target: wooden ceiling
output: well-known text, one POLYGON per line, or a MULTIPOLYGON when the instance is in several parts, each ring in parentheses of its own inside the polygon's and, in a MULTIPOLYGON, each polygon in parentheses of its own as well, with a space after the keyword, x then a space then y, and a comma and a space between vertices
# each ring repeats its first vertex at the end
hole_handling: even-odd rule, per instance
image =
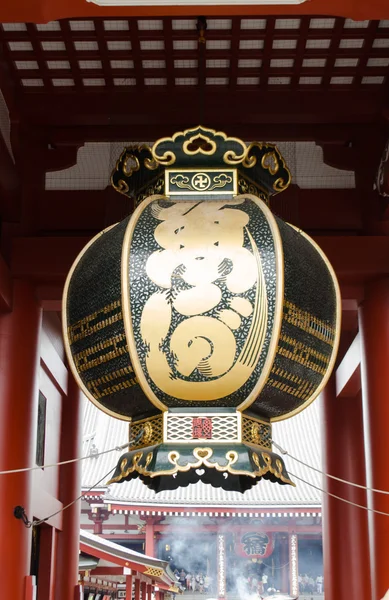
POLYGON ((203 85, 213 89, 222 87, 231 91, 267 89, 280 90, 345 90, 378 89, 387 84, 389 69, 389 20, 356 22, 349 19, 330 17, 305 17, 227 18, 208 18, 204 44, 198 43, 199 34, 196 29, 196 19, 171 18, 149 19, 90 19, 57 21, 42 25, 15 23, 3 24, 0 31, 2 51, 13 80, 24 94, 103 91, 123 91, 135 93, 141 89, 159 90, 164 87, 193 90, 203 85))

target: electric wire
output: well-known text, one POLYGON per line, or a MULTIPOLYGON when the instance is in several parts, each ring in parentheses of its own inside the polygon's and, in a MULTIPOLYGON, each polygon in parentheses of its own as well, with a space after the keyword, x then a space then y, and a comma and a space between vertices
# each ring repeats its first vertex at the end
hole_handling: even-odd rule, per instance
POLYGON ((289 471, 288 471, 290 475, 294 478, 319 491, 329 496, 355 507, 360 508, 373 513, 378 514, 389 517, 389 513, 371 508, 355 503, 340 496, 336 495, 321 488, 311 483, 296 475, 289 471))
POLYGON ((142 434, 138 434, 134 439, 124 444, 115 447, 92 455, 88 455, 56 463, 47 464, 40 466, 29 467, 4 471, 0 471, 0 475, 12 474, 17 473, 38 470, 43 470, 52 467, 60 466, 71 463, 78 462, 91 458, 96 458, 103 455, 116 451, 120 451, 138 442, 144 433, 142 429, 142 434))
MULTIPOLYGON (((89 492, 99 485, 103 481, 117 468, 115 464, 105 475, 86 490, 85 490, 74 500, 65 506, 46 517, 42 519, 30 521, 25 513, 24 508, 19 507, 22 511, 20 517, 27 528, 35 527, 49 520, 58 514, 66 510, 84 497, 89 492)), ((144 429, 142 429, 134 439, 123 445, 115 448, 109 451, 108 450, 92 456, 95 457, 116 450, 120 450, 129 446, 134 445, 141 439, 144 433, 144 429)), ((66 464, 86 459, 91 457, 89 456, 78 459, 74 459, 57 464, 66 464)), ((23 469, 24 471, 31 469, 23 469)))
POLYGON ((389 495, 389 491, 372 488, 343 479, 329 474, 317 468, 312 466, 297 458, 292 455, 273 440, 272 439, 272 444, 279 450, 281 454, 286 455, 293 460, 306 467, 324 476, 345 484, 361 489, 372 492, 387 495, 389 495))
POLYGON ((26 526, 27 528, 38 526, 43 523, 47 521, 58 514, 64 511, 70 507, 83 498, 83 496, 89 492, 96 487, 104 480, 116 469, 116 465, 108 471, 98 482, 94 483, 91 487, 84 491, 74 500, 65 506, 48 516, 42 519, 30 521, 27 521, 26 526))

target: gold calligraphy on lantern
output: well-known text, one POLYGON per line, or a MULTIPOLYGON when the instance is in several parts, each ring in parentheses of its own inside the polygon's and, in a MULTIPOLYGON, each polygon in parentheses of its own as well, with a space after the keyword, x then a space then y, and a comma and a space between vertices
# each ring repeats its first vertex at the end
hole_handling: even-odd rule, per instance
POLYGON ((241 198, 230 202, 180 202, 164 209, 157 202, 152 205, 152 215, 160 221, 153 234, 161 248, 149 256, 146 266, 147 276, 160 288, 146 301, 141 318, 141 334, 147 349, 146 364, 149 375, 158 388, 171 396, 191 401, 209 401, 224 397, 240 388, 250 376, 258 361, 265 338, 268 312, 265 281, 259 252, 248 228, 249 214, 235 207, 245 201, 241 198), (242 323, 242 317, 251 319, 246 339, 239 344, 237 340, 242 323), (243 295, 254 287, 256 299, 252 303, 243 295), (251 246, 251 250, 244 246, 245 234, 251 246))

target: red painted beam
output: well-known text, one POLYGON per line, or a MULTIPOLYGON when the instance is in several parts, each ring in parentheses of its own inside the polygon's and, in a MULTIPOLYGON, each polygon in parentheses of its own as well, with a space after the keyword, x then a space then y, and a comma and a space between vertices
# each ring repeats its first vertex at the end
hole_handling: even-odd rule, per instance
POLYGON ((82 0, 58 0, 54 3, 50 0, 20 0, 16 3, 2 3, 0 10, 0 21, 25 21, 39 23, 57 19, 73 17, 90 18, 94 16, 163 16, 176 15, 180 16, 205 14, 206 16, 235 15, 263 15, 267 14, 278 15, 303 15, 307 14, 320 15, 334 15, 352 18, 356 20, 367 19, 378 19, 387 17, 387 0, 373 0, 368 3, 349 0, 314 0, 295 5, 269 5, 236 3, 228 5, 212 5, 212 1, 206 5, 162 6, 156 1, 154 6, 135 6, 131 3, 127 6, 118 7, 112 6, 100 7, 92 3, 86 3, 82 0))
POLYGON ((111 567, 105 566, 107 567, 97 567, 94 569, 90 571, 90 576, 93 577, 103 575, 123 575, 125 567, 111 567))

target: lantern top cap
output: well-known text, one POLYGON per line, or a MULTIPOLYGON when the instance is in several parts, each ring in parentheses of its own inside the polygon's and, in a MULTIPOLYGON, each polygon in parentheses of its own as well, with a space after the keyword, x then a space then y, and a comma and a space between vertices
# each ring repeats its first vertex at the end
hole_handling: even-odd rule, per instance
POLYGON ((181 171, 197 169, 235 169, 240 177, 249 185, 257 186, 264 196, 268 198, 286 189, 291 181, 291 174, 278 148, 273 144, 262 142, 253 142, 248 145, 238 138, 230 137, 225 133, 199 125, 158 140, 151 148, 145 144, 125 148, 116 165, 111 178, 113 187, 118 191, 129 196, 138 196, 140 190, 147 188, 147 193, 168 193, 164 185, 163 177, 165 170, 172 169, 181 171), (161 179, 159 188, 150 189, 150 183, 155 181, 161 179))

